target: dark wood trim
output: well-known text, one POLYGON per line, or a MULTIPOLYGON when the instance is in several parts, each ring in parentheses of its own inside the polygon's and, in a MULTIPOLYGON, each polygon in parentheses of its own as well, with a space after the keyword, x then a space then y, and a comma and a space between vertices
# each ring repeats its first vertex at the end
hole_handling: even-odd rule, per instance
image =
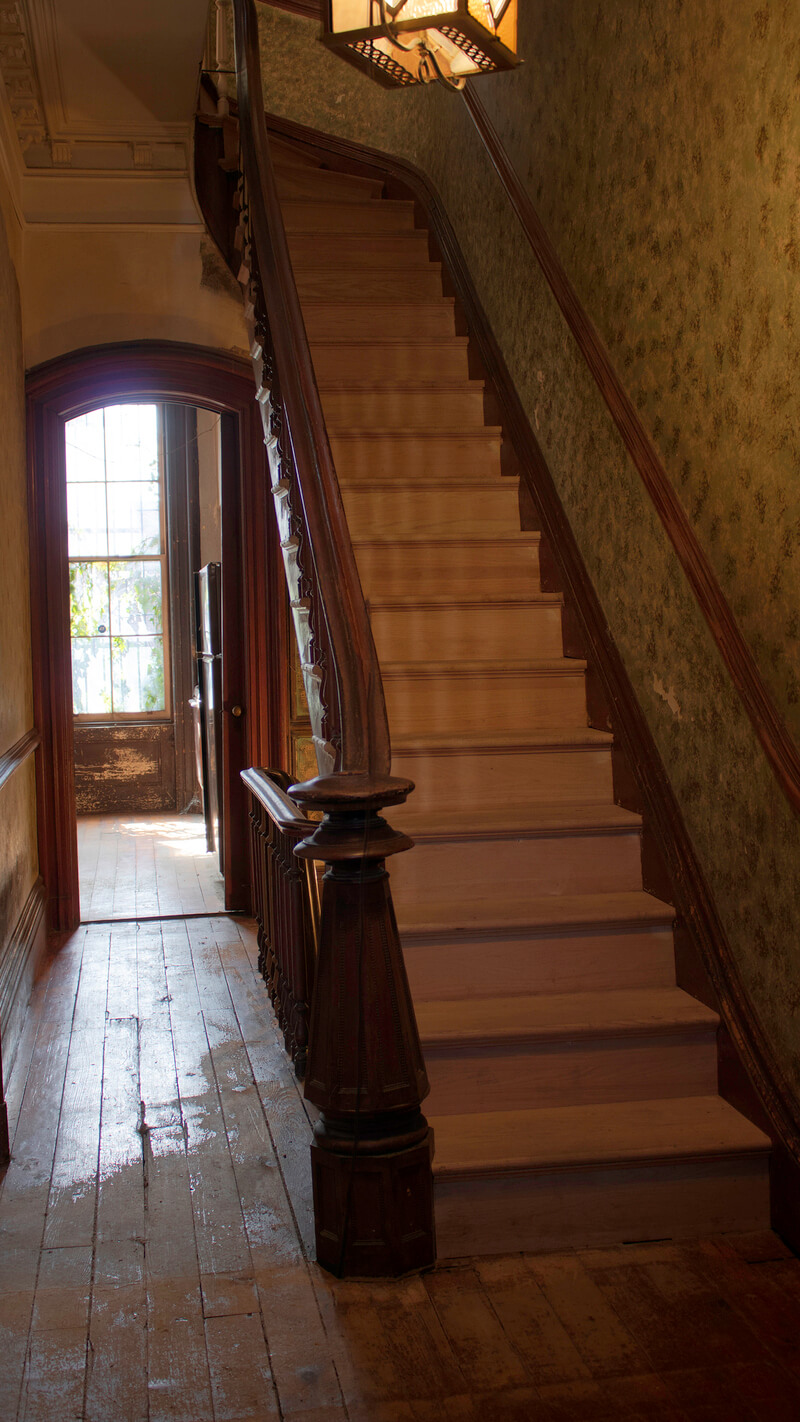
POLYGON ((46 894, 43 880, 38 876, 29 893, 18 920, 0 956, 0 1166, 7 1161, 9 1148, 7 1113, 4 1096, 4 1069, 7 1077, 13 1067, 25 1013, 40 964, 46 952, 46 894))
POLYGON ((332 167, 381 176, 402 185, 419 203, 469 328, 473 357, 488 379, 489 394, 520 473, 522 483, 556 561, 561 584, 576 619, 587 657, 601 686, 615 732, 636 779, 640 802, 672 886, 672 898, 686 933, 690 934, 714 993, 728 1033, 771 1123, 771 1132, 794 1161, 800 1161, 800 1132, 796 1099, 743 988, 730 946, 651 731, 635 694, 562 505, 551 474, 472 283, 468 268, 441 200, 427 177, 407 162, 334 136, 324 135, 284 119, 269 116, 269 128, 277 135, 294 141, 332 167))
POLYGON ((13 773, 33 754, 40 744, 40 736, 38 730, 34 727, 27 731, 5 752, 0 755, 0 789, 13 773))
MULTIPOLYGON (((285 743, 288 712, 284 675, 272 656, 282 634, 272 625, 280 622, 284 596, 281 560, 275 556, 276 540, 265 520, 266 456, 250 363, 228 353, 164 341, 144 341, 79 350, 35 368, 28 375, 29 491, 34 707, 42 738, 37 757, 37 808, 40 868, 48 892, 50 928, 70 931, 79 922, 79 908, 68 609, 66 494, 63 422, 101 403, 143 398, 202 406, 232 416, 241 462, 239 493, 242 501, 241 520, 247 536, 232 563, 240 587, 231 600, 246 609, 243 708, 253 704, 257 714, 242 717, 248 764, 279 764, 285 743), (244 599, 240 589, 253 582, 260 596, 244 599)), ((241 828, 246 856, 247 824, 241 828)), ((244 816, 247 805, 237 784, 244 816)))
POLYGON ((167 513, 169 601, 169 646, 171 669, 171 699, 175 760, 175 805, 179 813, 185 812, 198 794, 193 721, 189 705, 196 678, 194 655, 196 638, 193 572, 200 564, 192 561, 192 523, 197 521, 198 485, 197 434, 196 409, 189 405, 163 404, 164 473, 167 513))
POLYGON ((594 379, 669 538, 765 754, 776 781, 795 812, 800 813, 800 753, 764 681, 713 570, 663 464, 617 374, 605 346, 559 260, 554 247, 475 90, 468 81, 463 91, 466 106, 535 256, 594 379))
POLYGON ((249 765, 245 714, 246 708, 246 655, 240 632, 243 622, 245 596, 242 576, 231 577, 241 566, 242 513, 239 480, 240 456, 237 421, 227 412, 221 419, 221 471, 222 595, 221 622, 223 651, 222 669, 223 857, 226 908, 250 910, 249 813, 241 772, 249 765))
POLYGON ((297 15, 322 22, 325 0, 266 0, 272 8, 278 8, 297 15))

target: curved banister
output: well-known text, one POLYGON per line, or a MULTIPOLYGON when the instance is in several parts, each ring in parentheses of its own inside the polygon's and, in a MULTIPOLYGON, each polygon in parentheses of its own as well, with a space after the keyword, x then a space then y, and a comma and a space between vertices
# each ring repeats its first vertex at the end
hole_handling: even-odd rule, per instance
POLYGON ((258 24, 254 0, 234 0, 235 43, 243 174, 246 186, 250 238, 279 373, 283 408, 319 596, 325 615, 338 710, 338 732, 342 748, 337 769, 353 775, 388 777, 391 757, 387 718, 378 661, 336 475, 286 238, 267 136, 258 41, 258 24))

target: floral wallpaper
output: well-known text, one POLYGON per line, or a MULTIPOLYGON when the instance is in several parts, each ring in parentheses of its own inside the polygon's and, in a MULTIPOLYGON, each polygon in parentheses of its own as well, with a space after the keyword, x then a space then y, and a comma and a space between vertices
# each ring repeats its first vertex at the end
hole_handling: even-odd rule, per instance
MULTIPOLYGON (((800 41, 796 5, 636 0, 562 0, 558 6, 521 6, 520 47, 525 63, 513 73, 481 79, 481 96, 678 489, 778 705, 800 738, 797 668, 800 505, 797 402, 800 234, 800 41)), ((266 107, 290 118, 406 157, 426 171, 442 195, 482 301, 540 442, 709 881, 745 989, 788 1079, 800 1093, 800 946, 798 932, 800 826, 780 794, 663 530, 489 164, 462 101, 438 88, 386 92, 319 45, 315 23, 261 7, 266 107)))

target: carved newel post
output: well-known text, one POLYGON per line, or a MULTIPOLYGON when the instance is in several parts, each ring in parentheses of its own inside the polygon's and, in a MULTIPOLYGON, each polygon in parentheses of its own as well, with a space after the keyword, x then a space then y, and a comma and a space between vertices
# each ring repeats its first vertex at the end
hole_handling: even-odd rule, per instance
POLYGON ((322 1110, 311 1151, 318 1262, 337 1276, 395 1276, 432 1265, 435 1259, 432 1172, 433 1135, 419 1106, 429 1090, 384 862, 388 856, 411 847, 412 841, 394 829, 377 813, 383 807, 401 803, 414 785, 398 778, 339 773, 290 787, 290 795, 307 810, 323 810, 324 818, 313 834, 294 849, 297 855, 325 861, 318 958, 305 1083, 305 1096, 322 1110))

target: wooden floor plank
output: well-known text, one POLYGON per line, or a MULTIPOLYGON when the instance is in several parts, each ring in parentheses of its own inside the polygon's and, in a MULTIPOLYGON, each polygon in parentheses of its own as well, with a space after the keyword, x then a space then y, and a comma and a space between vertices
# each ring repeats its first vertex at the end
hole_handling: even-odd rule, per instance
POLYGON ((242 1422, 246 1419, 261 1422, 278 1416, 278 1402, 272 1378, 259 1310, 252 1314, 206 1318, 206 1340, 211 1378, 215 1422, 242 1422))
POLYGON ((93 1288, 89 1339, 90 1343, 90 1365, 86 1393, 85 1422, 110 1422, 110 1418, 126 1422, 148 1422, 147 1323, 147 1305, 145 1284, 97 1285, 93 1288))
POLYGON ((82 919, 88 921, 112 917, 120 919, 224 911, 224 887, 216 856, 206 852, 204 821, 200 815, 163 814, 101 816, 89 815, 78 817, 78 846, 82 919))
POLYGON ((145 1180, 142 1136, 140 1126, 140 1099, 138 1022, 136 1018, 108 1018, 106 1033, 101 1119, 94 1275, 96 1286, 141 1284, 143 1275, 145 1224, 145 1180))
POLYGON ((110 946, 110 930, 97 926, 88 931, 84 942, 81 972, 74 1012, 45 1231, 45 1245, 91 1245, 94 1234, 106 1017, 110 946))
POLYGON ((461 1370, 471 1391, 478 1393, 492 1391, 500 1392, 529 1385, 531 1379, 516 1350, 510 1342, 481 1286, 477 1273, 473 1268, 462 1267, 437 1271, 425 1277, 425 1286, 461 1370))
POLYGON ((594 1378, 645 1373, 652 1371, 643 1352, 613 1308, 604 1298, 593 1278, 574 1255, 528 1257, 526 1262, 541 1291, 561 1321, 594 1378))
MULTIPOLYGON (((246 920, 208 919, 84 929, 67 943, 33 998, 26 1033, 27 1080, 15 1084, 18 1118, 13 1160, 0 1186, 0 1417, 96 1422, 252 1422, 279 1416, 286 1422, 623 1422, 795 1421, 800 1415, 800 1264, 771 1234, 467 1262, 396 1283, 333 1280, 313 1265, 308 1154, 311 1124, 256 969, 254 930, 246 920), (96 1218, 90 1228, 88 1204, 96 1188, 96 1218)), ((106 866, 119 859, 113 843, 102 848, 106 866)))

